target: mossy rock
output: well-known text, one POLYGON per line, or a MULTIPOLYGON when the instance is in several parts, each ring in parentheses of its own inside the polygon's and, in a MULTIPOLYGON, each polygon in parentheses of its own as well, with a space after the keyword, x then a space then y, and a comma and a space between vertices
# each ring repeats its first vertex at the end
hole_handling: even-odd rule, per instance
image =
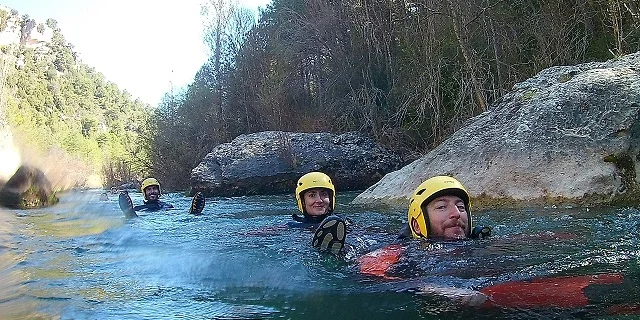
POLYGON ((45 207, 55 204, 59 201, 52 189, 50 183, 42 171, 37 168, 23 165, 15 173, 0 190, 0 205, 11 208, 18 209, 29 209, 45 207))

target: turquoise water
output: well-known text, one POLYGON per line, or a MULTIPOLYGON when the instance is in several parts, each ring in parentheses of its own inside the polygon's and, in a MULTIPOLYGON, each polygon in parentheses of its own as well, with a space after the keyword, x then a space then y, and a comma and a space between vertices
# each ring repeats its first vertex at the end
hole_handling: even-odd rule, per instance
MULTIPOLYGON (((475 212, 476 224, 493 226, 494 236, 484 240, 435 244, 409 243, 407 278, 403 280, 380 280, 360 275, 356 257, 392 242, 406 217, 403 210, 384 208, 374 210, 346 205, 356 194, 342 194, 336 211, 351 218, 354 223, 348 236, 349 254, 339 258, 318 253, 310 248, 311 232, 306 230, 273 228, 288 222, 297 209, 292 195, 207 199, 204 215, 196 217, 186 214, 191 199, 170 193, 163 198, 179 209, 126 220, 119 209, 116 196, 105 202, 99 200, 99 191, 74 191, 62 195, 60 204, 50 208, 27 211, 0 209, 0 319, 413 319, 507 318, 511 319, 608 317, 616 305, 640 306, 638 236, 640 212, 633 208, 548 208, 475 212), (618 272, 626 277, 624 283, 596 289, 586 306, 568 308, 542 307, 526 308, 506 306, 480 307, 468 306, 454 298, 417 292, 416 287, 427 285, 475 290, 503 282, 543 277, 588 275, 618 272)), ((630 318, 639 317, 640 310, 632 309, 621 314, 630 318)), ((131 193, 134 204, 142 201, 139 193, 131 193)))

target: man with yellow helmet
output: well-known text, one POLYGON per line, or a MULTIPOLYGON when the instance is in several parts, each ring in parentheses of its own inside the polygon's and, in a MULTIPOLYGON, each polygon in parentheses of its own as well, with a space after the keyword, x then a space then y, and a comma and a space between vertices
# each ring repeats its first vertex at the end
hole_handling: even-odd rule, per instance
MULTIPOLYGON (((140 189, 144 197, 144 203, 140 205, 134 206, 127 192, 120 193, 119 198, 119 204, 126 217, 137 217, 136 211, 148 211, 150 212, 175 208, 172 204, 160 200, 161 194, 160 184, 157 179, 151 177, 142 181, 140 189)), ((190 213, 198 215, 202 212, 205 202, 205 198, 199 191, 193 198, 190 213)))
MULTIPOLYGON (((621 289, 623 285, 627 288, 636 288, 638 280, 625 277, 619 273, 610 273, 581 276, 561 276, 514 281, 490 285, 479 290, 440 285, 429 283, 423 283, 411 289, 423 293, 432 294, 455 299, 466 305, 490 307, 494 306, 518 308, 526 307, 581 307, 601 301, 624 301, 634 289, 621 289)), ((460 240, 472 238, 482 238, 492 235, 489 227, 473 226, 472 222, 470 196, 465 187, 455 178, 447 176, 437 176, 426 180, 416 188, 410 199, 407 224, 399 238, 454 240, 460 240)), ((411 264, 399 263, 407 247, 399 243, 394 243, 358 258, 361 273, 391 279, 399 279, 401 274, 415 274, 404 270, 398 270, 411 264)))
POLYGON ((296 199, 298 208, 303 215, 302 217, 295 214, 291 217, 296 221, 287 223, 288 227, 309 228, 315 231, 312 243, 313 246, 321 251, 327 251, 336 254, 343 250, 346 233, 346 227, 345 220, 340 217, 332 214, 335 208, 335 188, 330 177, 322 172, 310 172, 299 178, 296 187, 296 199))
POLYGON ((410 234, 413 238, 438 238, 451 240, 456 239, 463 239, 472 237, 472 224, 470 198, 469 194, 463 185, 453 177, 445 176, 435 176, 425 181, 417 187, 410 199, 407 228, 408 232, 404 232, 405 237, 410 234))
MULTIPOLYGON (((463 185, 453 177, 445 176, 435 176, 425 181, 416 188, 410 200, 408 212, 408 220, 407 224, 401 233, 399 239, 411 237, 417 239, 463 240, 469 238, 483 238, 490 235, 491 231, 489 227, 472 227, 471 206, 469 193, 463 185)), ((393 244, 365 255, 359 259, 361 273, 385 277, 394 277, 387 274, 399 260, 404 251, 405 247, 399 244, 393 244)))
POLYGON ((149 203, 150 205, 155 206, 154 209, 158 209, 166 207, 167 208, 174 208, 171 204, 159 201, 159 199, 161 194, 160 185, 157 179, 151 177, 142 181, 141 186, 141 191, 144 195, 145 203, 149 203))

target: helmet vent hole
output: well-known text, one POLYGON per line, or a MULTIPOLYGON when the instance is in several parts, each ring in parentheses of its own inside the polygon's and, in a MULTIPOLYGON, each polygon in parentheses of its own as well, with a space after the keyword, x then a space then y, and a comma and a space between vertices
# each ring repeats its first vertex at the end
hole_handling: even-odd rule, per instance
POLYGON ((416 191, 416 195, 420 195, 425 192, 426 189, 422 189, 417 192, 416 191))

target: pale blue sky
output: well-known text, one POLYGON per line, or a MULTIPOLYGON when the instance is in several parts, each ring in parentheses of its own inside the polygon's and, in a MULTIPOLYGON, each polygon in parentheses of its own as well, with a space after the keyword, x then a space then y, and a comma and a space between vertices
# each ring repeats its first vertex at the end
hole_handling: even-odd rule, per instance
MULTIPOLYGON (((195 74, 206 59, 207 51, 202 39, 202 20, 200 16, 201 0, 168 0, 162 1, 142 0, 0 0, 0 4, 18 10, 21 15, 26 14, 42 23, 48 18, 55 19, 67 41, 74 45, 83 62, 93 67, 111 81, 117 84, 120 89, 128 91, 133 97, 155 106, 171 87, 181 87, 191 82, 195 74)), ((240 4, 253 9, 266 6, 271 0, 240 0, 240 4)))

